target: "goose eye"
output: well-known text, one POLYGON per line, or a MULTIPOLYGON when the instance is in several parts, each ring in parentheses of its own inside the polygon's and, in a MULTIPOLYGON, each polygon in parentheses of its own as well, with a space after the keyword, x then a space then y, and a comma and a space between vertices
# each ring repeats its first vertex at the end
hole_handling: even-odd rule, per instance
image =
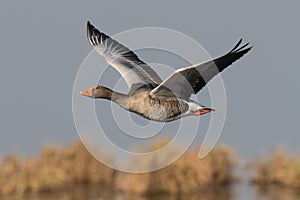
POLYGON ((95 89, 99 89, 98 85, 97 87, 96 85, 95 89))

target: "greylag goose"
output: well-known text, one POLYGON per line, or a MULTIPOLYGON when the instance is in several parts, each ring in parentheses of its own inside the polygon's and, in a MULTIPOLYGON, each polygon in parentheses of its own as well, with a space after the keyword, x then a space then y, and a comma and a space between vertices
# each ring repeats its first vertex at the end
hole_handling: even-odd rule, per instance
POLYGON ((155 71, 148 65, 139 59, 137 55, 132 51, 97 29, 89 22, 87 22, 87 36, 89 41, 96 51, 105 58, 106 62, 117 70, 122 76, 130 89, 128 94, 124 94, 117 92, 103 86, 97 85, 80 92, 81 95, 87 96, 93 98, 100 98, 112 101, 125 109, 138 114, 147 119, 163 122, 167 122, 191 115, 199 116, 215 110, 201 105, 190 99, 191 95, 199 92, 206 84, 210 80, 216 75, 222 71, 249 51, 253 47, 247 47, 249 43, 241 46, 242 39, 235 45, 233 49, 226 54, 222 56, 208 61, 183 68, 177 70, 169 76, 166 80, 162 81, 155 71))

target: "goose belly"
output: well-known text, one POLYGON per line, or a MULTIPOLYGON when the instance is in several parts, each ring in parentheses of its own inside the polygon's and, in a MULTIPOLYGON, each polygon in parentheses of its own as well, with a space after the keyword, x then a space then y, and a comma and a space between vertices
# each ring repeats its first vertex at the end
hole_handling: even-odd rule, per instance
POLYGON ((153 104, 155 105, 152 105, 149 109, 147 113, 144 114, 148 115, 146 117, 152 120, 161 121, 167 121, 169 117, 168 118, 169 114, 168 112, 164 106, 157 104, 153 104))
POLYGON ((148 95, 144 95, 134 96, 129 100, 129 110, 138 114, 148 119, 163 122, 171 121, 180 118, 181 114, 183 110, 182 107, 183 107, 181 102, 177 100, 167 100, 155 99, 149 96, 149 92, 148 95))

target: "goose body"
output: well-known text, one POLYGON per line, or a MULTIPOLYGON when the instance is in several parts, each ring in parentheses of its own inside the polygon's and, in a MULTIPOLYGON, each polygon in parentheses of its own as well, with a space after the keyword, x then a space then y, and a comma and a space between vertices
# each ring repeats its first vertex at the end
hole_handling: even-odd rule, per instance
POLYGON ((125 80, 130 90, 128 94, 119 93, 100 85, 94 86, 79 93, 92 98, 100 98, 109 100, 118 104, 125 109, 138 114, 146 119, 164 122, 172 121, 190 115, 199 116, 213 111, 213 109, 201 105, 194 101, 190 100, 190 96, 200 91, 206 84, 211 79, 249 51, 251 47, 246 48, 248 43, 240 47, 241 39, 230 52, 222 56, 209 61, 177 70, 166 79, 163 82, 153 69, 148 65, 142 61, 129 49, 98 30, 88 22, 87 25, 87 34, 89 41, 98 53, 104 57, 106 61, 120 73, 125 80))

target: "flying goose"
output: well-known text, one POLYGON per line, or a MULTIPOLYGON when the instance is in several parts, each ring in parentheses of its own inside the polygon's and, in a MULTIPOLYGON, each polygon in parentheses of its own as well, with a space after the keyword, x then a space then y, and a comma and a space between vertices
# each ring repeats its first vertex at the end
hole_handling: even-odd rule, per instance
POLYGON ((156 72, 148 65, 139 59, 137 55, 132 51, 97 29, 88 21, 87 24, 87 36, 90 43, 98 53, 104 57, 107 63, 116 69, 125 80, 130 90, 128 94, 119 93, 100 85, 94 86, 79 93, 82 95, 94 98, 100 98, 109 100, 118 104, 125 109, 138 114, 148 119, 163 122, 169 122, 187 116, 192 115, 199 116, 215 110, 201 105, 190 99, 191 95, 199 92, 206 84, 210 80, 216 75, 222 71, 249 51, 253 47, 247 47, 249 43, 241 46, 242 39, 235 45, 233 49, 226 54, 222 56, 208 61, 183 68, 177 70, 169 76, 166 80, 162 81, 156 72))

